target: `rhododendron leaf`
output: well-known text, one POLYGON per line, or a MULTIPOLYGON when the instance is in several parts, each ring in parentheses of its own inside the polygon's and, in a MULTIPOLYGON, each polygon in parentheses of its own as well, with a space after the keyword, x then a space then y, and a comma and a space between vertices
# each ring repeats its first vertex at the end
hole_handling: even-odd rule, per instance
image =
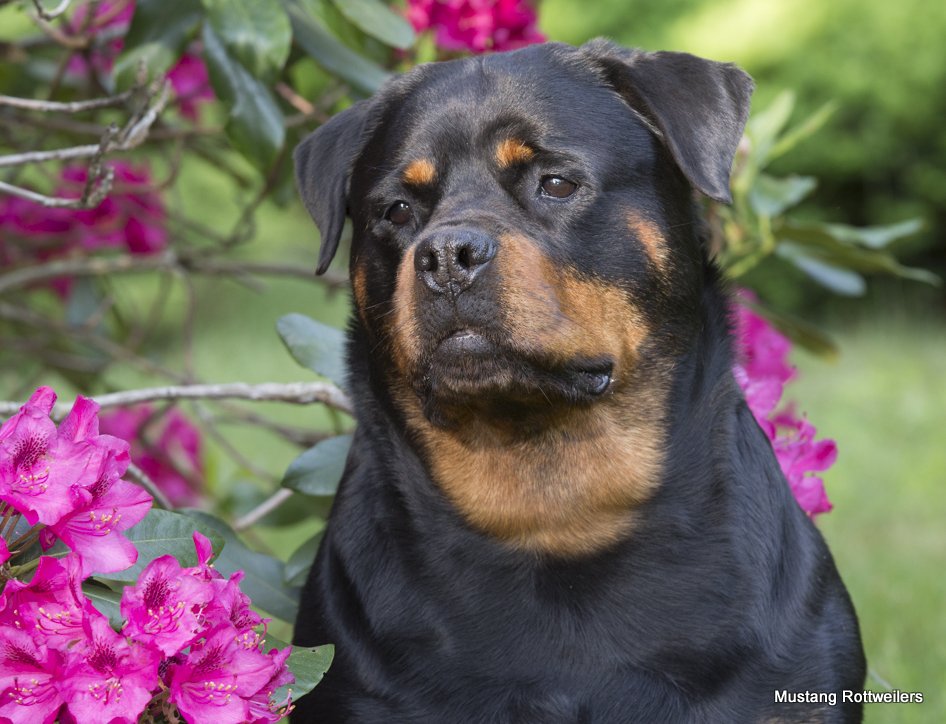
POLYGON ((90 580, 82 583, 82 592, 99 612, 107 618, 110 624, 115 630, 119 630, 123 623, 123 617, 120 610, 121 593, 112 590, 90 580))
POLYGON ((410 48, 414 41, 414 31, 410 24, 405 19, 378 0, 332 0, 335 7, 351 22, 369 35, 390 46, 404 50, 410 48))
POLYGON ((245 575, 240 585, 243 592, 249 596, 255 606, 287 622, 294 622, 298 608, 299 588, 285 586, 284 563, 274 557, 251 550, 224 521, 201 511, 187 510, 186 515, 198 522, 202 531, 212 529, 226 541, 226 546, 215 562, 214 567, 226 577, 242 569, 245 575))
POLYGON ((778 178, 765 174, 759 174, 749 193, 748 198, 751 206, 756 213, 763 216, 773 217, 782 213, 787 209, 797 204, 812 192, 818 183, 814 177, 792 175, 782 178, 778 178))
POLYGON ((858 227, 843 224, 825 223, 818 225, 822 229, 836 239, 843 242, 854 243, 873 249, 880 249, 895 241, 915 234, 922 230, 924 225, 923 220, 918 217, 889 225, 879 226, 858 227))
MULTIPOLYGON (((329 669, 334 658, 335 648, 331 643, 311 648, 292 646, 292 652, 288 659, 287 666, 295 677, 295 682, 278 689, 273 698, 277 701, 282 701, 290 689, 293 700, 297 700, 314 689, 329 669)), ((275 648, 282 649, 289 645, 267 634, 263 647, 264 652, 275 648)))
POLYGON ((129 87, 134 83, 139 64, 143 63, 152 77, 164 74, 174 63, 180 55, 186 42, 203 16, 200 0, 137 0, 132 21, 124 40, 124 49, 114 65, 113 75, 119 87, 129 87))
POLYGON ((346 81, 358 90, 368 94, 375 92, 391 75, 382 68, 349 48, 334 36, 319 18, 303 3, 298 0, 284 0, 284 4, 291 21, 294 41, 311 57, 326 70, 346 81))
POLYGON ((193 532, 197 529, 211 540, 214 550, 219 552, 224 548, 225 540, 213 527, 199 523, 195 525, 195 521, 189 516, 165 510, 155 509, 150 511, 147 517, 135 526, 125 532, 125 536, 138 548, 139 556, 136 564, 126 570, 96 577, 104 580, 129 582, 137 580, 144 569, 151 561, 163 555, 172 555, 183 567, 195 566, 198 562, 193 540, 193 532))
POLYGON ((285 126, 282 112, 270 93, 269 88, 228 52, 221 39, 209 24, 204 24, 202 35, 205 60, 212 85, 217 95, 227 106, 229 115, 225 130, 233 146, 260 170, 268 170, 282 148, 285 138, 285 126))
POLYGON ((286 564, 284 574, 287 585, 294 586, 302 586, 305 582, 324 534, 324 528, 307 540, 293 552, 286 564))
POLYGON ((751 167, 762 169, 767 163, 769 155, 779 135, 786 126, 788 122, 795 105, 795 94, 790 91, 783 91, 763 110, 753 113, 746 126, 746 135, 750 141, 750 151, 748 161, 751 167))
POLYGON ((285 11, 279 3, 271 0, 201 0, 207 12, 207 21, 221 40, 229 54, 234 58, 255 77, 261 79, 273 79, 284 66, 289 54, 291 42, 291 26, 285 11))
POLYGON ((307 495, 318 496, 327 496, 335 494, 345 466, 352 439, 352 435, 342 435, 323 440, 296 458, 289 466, 282 480, 283 486, 307 495))
MULTIPOLYGON (((806 249, 809 256, 814 256, 825 263, 863 273, 884 273, 927 283, 937 286, 942 282, 938 276, 928 270, 904 266, 890 253, 882 250, 883 234, 870 235, 871 228, 863 229, 871 243, 858 238, 855 227, 833 224, 782 222, 772 230, 782 240, 780 247, 792 242, 806 249)), ((905 224, 901 227, 911 233, 916 230, 915 226, 905 224)), ((884 227, 874 227, 875 231, 884 227)))
POLYGON ((857 273, 822 261, 805 253, 803 249, 789 242, 785 242, 776 249, 776 253, 789 261, 815 281, 832 292, 844 296, 862 296, 866 291, 866 282, 863 276, 857 273))
POLYGON ((340 330, 321 323, 305 315, 294 313, 281 317, 277 322, 277 330, 283 342, 295 360, 301 365, 327 378, 341 387, 346 387, 347 367, 345 361, 345 334, 340 330))

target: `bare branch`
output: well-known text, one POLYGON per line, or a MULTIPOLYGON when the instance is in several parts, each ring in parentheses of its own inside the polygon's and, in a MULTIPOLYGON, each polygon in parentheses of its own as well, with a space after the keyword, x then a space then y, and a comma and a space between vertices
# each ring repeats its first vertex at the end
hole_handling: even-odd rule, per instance
POLYGON ((0 95, 0 106, 7 106, 24 110, 54 113, 77 113, 85 111, 124 105, 135 93, 137 89, 131 89, 117 95, 84 101, 64 102, 47 101, 35 99, 30 99, 4 95, 0 95))
POLYGON ((55 19, 67 11, 72 1, 73 0, 63 0, 57 7, 48 10, 42 5, 41 0, 32 0, 34 6, 39 17, 46 21, 50 21, 55 19))
POLYGON ((158 87, 149 91, 147 101, 140 110, 131 117, 124 127, 120 129, 109 128, 103 136, 99 144, 93 144, 43 151, 36 151, 0 156, 0 167, 7 167, 51 161, 63 161, 81 158, 94 158, 110 152, 131 150, 141 144, 147 136, 148 130, 166 104, 170 96, 170 84, 163 80, 158 87))
POLYGON ((183 269, 191 273, 239 277, 253 275, 291 277, 321 283, 333 289, 348 287, 348 279, 338 274, 329 273, 317 278, 313 271, 303 266, 231 261, 187 256, 170 251, 153 255, 128 255, 57 260, 18 268, 0 275, 0 294, 35 283, 67 276, 105 276, 117 273, 139 273, 163 270, 169 271, 183 269))
MULTIPOLYGON (((275 401, 297 404, 322 403, 339 410, 352 413, 352 405, 346 394, 333 384, 324 382, 295 382, 291 383, 261 383, 257 384, 235 383, 182 385, 132 390, 101 395, 93 398, 102 408, 120 407, 161 400, 206 399, 240 399, 258 401, 275 401)), ((13 402, 0 402, 0 415, 10 415, 19 410, 20 404, 13 402)), ((59 402, 54 408, 51 416, 56 419, 64 418, 71 406, 59 402)))

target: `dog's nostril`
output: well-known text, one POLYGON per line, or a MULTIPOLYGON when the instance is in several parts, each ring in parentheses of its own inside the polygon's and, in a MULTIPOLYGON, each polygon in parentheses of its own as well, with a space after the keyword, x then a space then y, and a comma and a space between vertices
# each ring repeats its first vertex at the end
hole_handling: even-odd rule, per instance
POLYGON ((420 254, 417 263, 417 269, 422 272, 433 272, 437 270, 438 266, 437 258, 433 251, 427 251, 426 253, 420 254))
POLYGON ((457 261, 460 266, 465 269, 470 269, 473 265, 473 263, 470 250, 468 246, 464 245, 459 248, 456 255, 457 261))

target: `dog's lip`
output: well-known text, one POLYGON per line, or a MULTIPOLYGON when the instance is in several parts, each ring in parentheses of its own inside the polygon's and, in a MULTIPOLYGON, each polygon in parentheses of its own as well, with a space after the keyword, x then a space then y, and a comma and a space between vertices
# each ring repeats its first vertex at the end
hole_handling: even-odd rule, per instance
POLYGON ((481 353, 493 350, 495 346, 488 341, 484 335, 472 329, 464 328, 455 331, 442 340, 438 346, 438 350, 448 353, 481 353))

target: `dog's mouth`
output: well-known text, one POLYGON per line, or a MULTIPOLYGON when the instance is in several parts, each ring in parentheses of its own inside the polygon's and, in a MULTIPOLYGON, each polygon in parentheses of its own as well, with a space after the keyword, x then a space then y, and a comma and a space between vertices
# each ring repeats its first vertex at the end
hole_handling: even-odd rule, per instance
POLYGON ((499 411, 510 414, 536 407, 545 410, 559 404, 590 404, 607 393, 612 387, 614 379, 614 360, 608 356, 577 358, 563 364, 515 349, 515 340, 497 341, 491 334, 477 329, 463 328, 451 332, 438 343, 422 365, 414 387, 431 419, 439 412, 453 408, 468 410, 499 411))

